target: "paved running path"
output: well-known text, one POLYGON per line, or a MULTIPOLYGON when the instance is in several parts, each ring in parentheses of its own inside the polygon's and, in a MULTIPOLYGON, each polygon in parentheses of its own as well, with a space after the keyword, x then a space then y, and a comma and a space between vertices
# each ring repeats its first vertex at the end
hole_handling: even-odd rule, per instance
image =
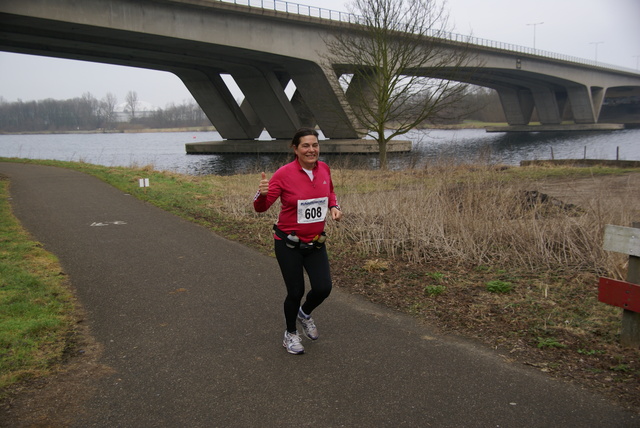
POLYGON ((281 347, 283 286, 276 261, 138 200, 90 176, 65 169, 36 165, 0 163, 0 173, 9 177, 14 214, 46 249, 58 256, 88 314, 92 334, 104 349, 99 362, 112 368, 112 372, 91 380, 94 392, 81 405, 71 426, 80 427, 429 427, 640 427, 639 416, 626 412, 600 396, 550 378, 534 370, 505 362, 500 356, 471 343, 439 335, 408 317, 337 290, 315 314, 321 336, 314 344, 305 339, 307 354, 292 357, 281 347))

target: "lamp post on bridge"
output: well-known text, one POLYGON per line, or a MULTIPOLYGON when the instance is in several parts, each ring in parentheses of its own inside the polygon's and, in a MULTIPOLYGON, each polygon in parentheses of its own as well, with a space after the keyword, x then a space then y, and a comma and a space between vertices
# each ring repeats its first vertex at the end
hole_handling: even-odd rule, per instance
POLYGON ((589 43, 595 45, 595 63, 597 66, 598 60, 598 45, 603 43, 605 42, 600 41, 598 42, 591 42, 589 43))
POLYGON ((640 55, 634 55, 633 57, 637 58, 636 59, 636 70, 640 70, 640 55))
POLYGON ((534 52, 536 49, 536 26, 544 24, 544 22, 539 22, 535 23, 525 24, 528 26, 533 26, 533 46, 534 52))

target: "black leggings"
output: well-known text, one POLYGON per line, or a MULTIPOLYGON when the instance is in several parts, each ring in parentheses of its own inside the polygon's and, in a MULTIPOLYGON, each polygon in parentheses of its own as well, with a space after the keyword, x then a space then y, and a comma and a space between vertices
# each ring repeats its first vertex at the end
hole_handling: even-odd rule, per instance
POLYGON ((275 239, 275 252, 287 290, 287 294, 284 304, 284 311, 287 331, 292 332, 296 331, 296 320, 300 304, 304 296, 305 288, 303 268, 307 273, 310 280, 311 289, 307 295, 305 302, 302 306, 302 310, 308 315, 326 299, 330 294, 332 287, 328 258, 325 246, 306 250, 287 248, 285 241, 275 239))

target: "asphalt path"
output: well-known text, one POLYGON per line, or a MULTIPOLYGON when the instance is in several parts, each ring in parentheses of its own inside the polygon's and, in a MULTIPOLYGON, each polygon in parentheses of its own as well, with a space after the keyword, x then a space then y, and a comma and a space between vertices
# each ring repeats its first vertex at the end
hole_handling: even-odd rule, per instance
POLYGON ((9 176, 11 201, 14 213, 26 229, 58 258, 87 314, 91 334, 102 346, 100 362, 111 370, 90 380, 92 393, 83 399, 69 426, 80 427, 525 427, 640 427, 640 418, 599 395, 545 375, 535 369, 511 363, 493 351, 472 342, 440 334, 411 318, 336 289, 325 303, 313 313, 321 335, 315 343, 304 339, 305 355, 290 355, 282 348, 284 287, 275 259, 267 257, 141 201, 93 177, 63 168, 24 164, 0 163, 0 174, 9 176))

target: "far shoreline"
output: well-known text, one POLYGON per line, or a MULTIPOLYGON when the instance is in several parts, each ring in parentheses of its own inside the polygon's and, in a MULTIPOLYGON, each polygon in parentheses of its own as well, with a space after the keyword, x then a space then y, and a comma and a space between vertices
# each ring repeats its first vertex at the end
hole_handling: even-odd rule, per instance
MULTIPOLYGON (((12 132, 0 131, 0 135, 43 135, 74 134, 109 134, 132 133, 151 133, 174 132, 217 132, 215 126, 199 126, 195 127, 158 128, 122 129, 107 130, 105 129, 85 130, 65 130, 43 131, 22 131, 12 132)), ((495 123, 470 121, 459 124, 432 125, 415 128, 418 129, 456 130, 459 129, 482 129, 488 126, 507 126, 507 123, 495 123)))

